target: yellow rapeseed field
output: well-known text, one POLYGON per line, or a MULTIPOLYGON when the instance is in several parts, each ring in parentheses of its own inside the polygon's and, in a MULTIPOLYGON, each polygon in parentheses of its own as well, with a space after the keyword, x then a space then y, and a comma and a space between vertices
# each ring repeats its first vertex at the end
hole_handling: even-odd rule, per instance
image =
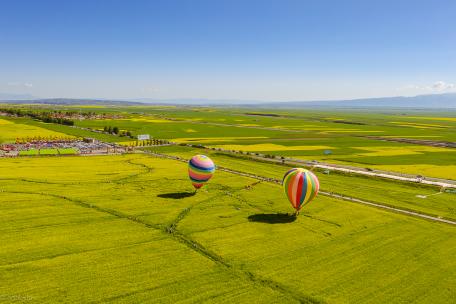
POLYGON ((434 117, 416 116, 407 116, 407 118, 418 119, 427 120, 444 121, 456 122, 456 117, 434 117))
POLYGON ((390 122, 393 124, 406 127, 421 128, 427 129, 444 128, 448 128, 449 126, 434 124, 413 123, 410 122, 390 122))
POLYGON ((182 143, 192 143, 196 142, 204 144, 204 143, 221 142, 234 142, 239 140, 256 139, 265 139, 269 137, 260 136, 256 136, 236 137, 231 137, 225 136, 227 137, 214 137, 194 138, 177 138, 173 139, 173 142, 182 143))
POLYGON ((426 152, 436 152, 455 153, 455 149, 426 146, 412 145, 406 145, 408 146, 396 147, 374 146, 352 147, 360 150, 370 151, 369 152, 357 154, 364 156, 394 156, 405 155, 422 154, 426 152))
POLYGON ((158 123, 170 123, 173 121, 163 119, 147 118, 142 117, 140 118, 131 118, 119 119, 122 120, 138 122, 158 123))
POLYGON ((258 151, 297 151, 316 150, 333 149, 333 147, 320 145, 308 145, 288 146, 276 144, 254 144, 250 145, 219 145, 215 147, 221 148, 227 150, 239 150, 251 152, 258 151))
POLYGON ((419 173, 421 175, 432 177, 444 178, 449 179, 454 179, 456 175, 456 165, 439 165, 417 164, 412 165, 372 165, 369 167, 382 170, 398 172, 411 174, 415 174, 419 173))
POLYGON ((62 133, 57 132, 34 126, 22 124, 15 123, 4 119, 0 119, 0 143, 15 142, 16 138, 36 137, 40 136, 41 137, 51 137, 68 138, 73 136, 62 133))
MULTIPOLYGON (((343 303, 408 303, 418 299, 425 303, 452 303, 454 286, 456 240, 453 227, 319 195, 295 219, 285 214, 293 210, 285 197, 281 186, 220 171, 196 194, 187 176, 187 163, 138 155, 123 156, 55 157, 0 159, 0 210, 2 217, 0 224, 0 302, 61 303, 343 303)), ((349 189, 359 186, 356 192, 373 191, 368 178, 362 184, 332 183, 349 189)), ((382 201, 397 191, 402 197, 408 194, 394 185, 381 196, 382 201)), ((320 174, 323 188, 328 188, 328 176, 320 174)), ((254 162, 249 165, 254 170, 259 163, 254 162)), ((431 192, 423 188, 423 193, 431 192)))

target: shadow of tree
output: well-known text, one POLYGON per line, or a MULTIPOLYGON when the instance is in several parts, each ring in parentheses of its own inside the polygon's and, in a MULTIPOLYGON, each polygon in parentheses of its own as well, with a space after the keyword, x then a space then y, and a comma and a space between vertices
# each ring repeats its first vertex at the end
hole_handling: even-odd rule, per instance
POLYGON ((259 214, 249 215, 248 220, 252 222, 257 222, 273 224, 278 224, 289 223, 294 222, 297 218, 294 214, 282 213, 279 213, 275 214, 259 214))
POLYGON ((164 198, 181 199, 194 196, 197 193, 195 192, 176 192, 172 193, 168 193, 162 194, 157 195, 157 197, 164 198))

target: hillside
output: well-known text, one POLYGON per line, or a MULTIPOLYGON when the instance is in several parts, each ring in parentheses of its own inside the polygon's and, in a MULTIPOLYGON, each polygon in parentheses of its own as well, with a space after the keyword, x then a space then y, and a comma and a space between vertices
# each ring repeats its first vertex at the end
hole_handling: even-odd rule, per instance
POLYGON ((456 93, 448 93, 446 94, 440 94, 422 95, 410 97, 399 96, 395 97, 369 98, 347 100, 311 101, 283 101, 279 102, 251 100, 200 99, 189 98, 185 99, 152 99, 148 98, 127 100, 93 99, 50 98, 46 99, 35 99, 26 97, 20 98, 6 98, 2 96, 5 94, 0 94, 0 103, 31 104, 83 105, 114 105, 118 106, 141 105, 170 105, 193 106, 230 106, 243 107, 266 108, 283 108, 283 109, 316 107, 317 108, 411 108, 442 109, 456 109, 456 93))

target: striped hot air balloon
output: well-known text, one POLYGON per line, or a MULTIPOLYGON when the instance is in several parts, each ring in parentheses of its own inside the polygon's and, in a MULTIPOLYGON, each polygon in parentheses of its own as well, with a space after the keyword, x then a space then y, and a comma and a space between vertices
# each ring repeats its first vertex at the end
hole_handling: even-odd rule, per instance
POLYGON ((215 170, 215 166, 212 160, 208 157, 204 155, 196 155, 190 159, 188 169, 189 177, 195 189, 199 189, 212 177, 215 170))
POLYGON ((318 179, 311 171, 301 168, 293 168, 285 174, 282 182, 285 193, 292 205, 296 210, 296 214, 299 213, 300 209, 306 204, 313 200, 317 194, 319 190, 319 183, 318 179))

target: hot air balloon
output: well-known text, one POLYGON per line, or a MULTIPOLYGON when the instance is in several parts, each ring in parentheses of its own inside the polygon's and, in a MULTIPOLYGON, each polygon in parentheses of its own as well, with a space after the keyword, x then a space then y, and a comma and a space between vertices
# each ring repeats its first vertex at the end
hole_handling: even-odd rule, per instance
POLYGON ((319 190, 319 183, 318 179, 311 171, 301 168, 293 168, 285 174, 282 182, 285 193, 291 204, 296 210, 295 214, 297 215, 303 206, 305 205, 315 198, 319 190))
POLYGON ((200 188, 212 177, 215 170, 215 166, 212 160, 208 157, 204 155, 196 155, 190 159, 188 169, 189 177, 192 183, 196 190, 200 188))

